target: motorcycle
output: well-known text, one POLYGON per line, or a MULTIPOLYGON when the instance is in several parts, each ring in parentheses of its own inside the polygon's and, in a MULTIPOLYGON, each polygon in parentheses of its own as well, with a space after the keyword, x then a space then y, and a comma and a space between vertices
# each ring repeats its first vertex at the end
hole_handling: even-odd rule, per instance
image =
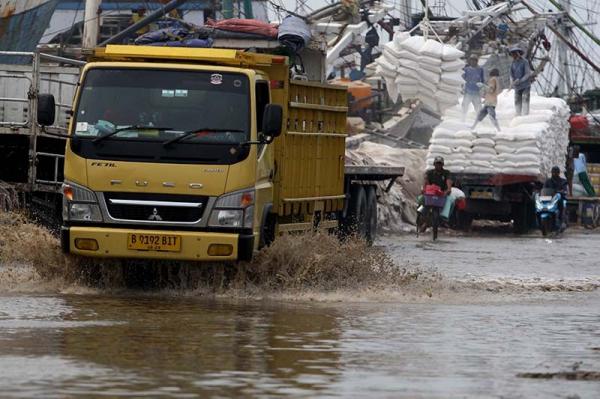
POLYGON ((417 238, 421 229, 425 230, 428 226, 432 226, 432 236, 433 240, 437 239, 440 222, 440 213, 446 202, 446 198, 438 186, 434 185, 429 185, 425 187, 423 198, 423 205, 419 206, 417 210, 417 219, 416 223, 417 227, 417 238))
POLYGON ((565 197, 560 193, 555 192, 553 189, 543 188, 540 193, 536 193, 534 197, 535 203, 536 219, 543 236, 547 236, 549 234, 554 232, 557 233, 564 231, 565 227, 561 220, 565 220, 565 215, 561 218, 559 214, 559 201, 563 201, 563 213, 567 206, 565 197))

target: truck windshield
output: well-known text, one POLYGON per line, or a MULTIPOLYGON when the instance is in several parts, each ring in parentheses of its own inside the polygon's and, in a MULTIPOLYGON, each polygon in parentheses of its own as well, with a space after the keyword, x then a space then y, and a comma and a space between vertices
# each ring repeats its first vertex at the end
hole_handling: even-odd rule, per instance
POLYGON ((144 158, 174 162, 178 160, 201 161, 207 156, 218 163, 234 162, 244 150, 232 151, 231 148, 250 139, 250 113, 249 80, 244 74, 201 71, 97 68, 88 71, 83 82, 76 110, 72 133, 75 141, 79 142, 74 150, 89 158, 122 159, 134 158, 139 161, 144 158), (199 132, 183 140, 175 139, 194 130, 199 132), (218 157, 221 151, 228 160, 218 157), (164 142, 172 142, 173 145, 163 146, 164 142), (197 147, 211 147, 203 151, 197 147))

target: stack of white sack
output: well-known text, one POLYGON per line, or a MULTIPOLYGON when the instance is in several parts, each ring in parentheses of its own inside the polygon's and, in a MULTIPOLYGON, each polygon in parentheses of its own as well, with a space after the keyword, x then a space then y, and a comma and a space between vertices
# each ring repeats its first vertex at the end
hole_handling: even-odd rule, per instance
POLYGON ((377 73, 385 79, 389 96, 395 103, 400 95, 405 99, 410 98, 418 98, 428 107, 440 113, 457 103, 463 82, 462 71, 465 64, 461 59, 465 54, 453 46, 444 44, 432 39, 425 40, 422 36, 412 36, 406 32, 399 32, 395 34, 394 39, 385 45, 381 56, 376 60, 377 66, 377 73))
POLYGON ((472 108, 464 118, 460 105, 453 107, 445 112, 441 122, 433 132, 426 161, 427 167, 432 169, 434 156, 442 156, 445 160, 445 167, 453 173, 540 175, 549 176, 552 166, 559 166, 562 170, 566 163, 569 126, 568 119, 570 110, 563 99, 542 97, 532 93, 530 103, 530 113, 526 116, 515 116, 513 96, 513 91, 505 91, 499 95, 496 111, 501 131, 496 131, 488 117, 473 130, 470 129, 476 116, 472 108))

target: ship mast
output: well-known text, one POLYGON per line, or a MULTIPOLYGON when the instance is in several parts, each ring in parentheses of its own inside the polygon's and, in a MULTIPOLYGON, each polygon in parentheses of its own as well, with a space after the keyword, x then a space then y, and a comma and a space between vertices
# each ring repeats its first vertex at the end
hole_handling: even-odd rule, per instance
MULTIPOLYGON (((559 73, 558 80, 558 89, 561 96, 568 96, 573 89, 573 87, 570 70, 568 53, 569 55, 569 49, 565 41, 558 41, 559 45, 558 58, 559 62, 558 69, 559 73)), ((561 6, 565 13, 558 28, 559 28, 561 32, 567 41, 571 42, 571 31, 570 22, 567 16, 570 12, 571 6, 570 0, 561 0, 561 6)))
POLYGON ((92 49, 96 47, 98 39, 99 27, 99 11, 101 0, 86 0, 84 16, 84 25, 82 43, 82 49, 92 49))
POLYGON ((398 8, 401 22, 406 30, 410 29, 412 21, 411 20, 412 4, 412 0, 400 0, 398 8))

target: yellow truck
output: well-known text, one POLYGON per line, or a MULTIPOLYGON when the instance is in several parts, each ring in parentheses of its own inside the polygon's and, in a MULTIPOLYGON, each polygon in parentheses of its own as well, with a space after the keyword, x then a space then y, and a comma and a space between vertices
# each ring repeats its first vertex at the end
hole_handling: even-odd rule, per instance
MULTIPOLYGON (((63 252, 93 257, 164 259, 202 261, 250 259, 254 251, 272 242, 279 234, 316 228, 353 230, 372 242, 375 233, 377 217, 376 181, 393 180, 402 174, 403 168, 345 166, 347 93, 345 88, 317 82, 291 80, 287 57, 234 50, 110 45, 98 49, 83 68, 74 101, 64 159, 61 241, 63 252)), ((52 124, 54 108, 47 99, 37 107, 40 124, 52 124)))

